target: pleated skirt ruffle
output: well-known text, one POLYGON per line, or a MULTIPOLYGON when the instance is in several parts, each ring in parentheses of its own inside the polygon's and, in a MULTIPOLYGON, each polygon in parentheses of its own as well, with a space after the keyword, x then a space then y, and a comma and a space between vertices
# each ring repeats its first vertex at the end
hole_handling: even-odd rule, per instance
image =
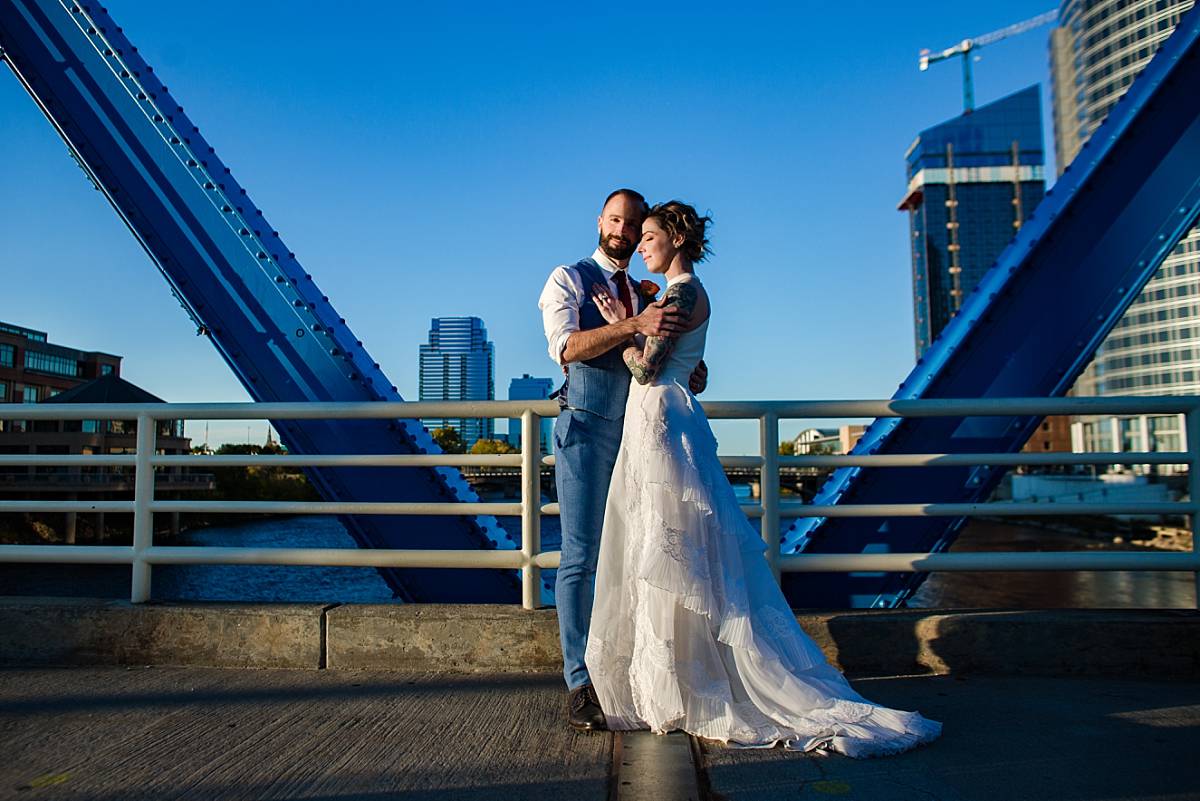
POLYGON ((936 738, 942 726, 915 713, 888 709, 865 700, 828 661, 816 643, 801 630, 764 558, 764 543, 746 518, 717 458, 717 444, 702 409, 681 381, 631 386, 622 441, 609 490, 585 662, 611 729, 679 730, 739 747, 769 747, 781 742, 791 749, 830 749, 856 758, 899 753, 936 738))

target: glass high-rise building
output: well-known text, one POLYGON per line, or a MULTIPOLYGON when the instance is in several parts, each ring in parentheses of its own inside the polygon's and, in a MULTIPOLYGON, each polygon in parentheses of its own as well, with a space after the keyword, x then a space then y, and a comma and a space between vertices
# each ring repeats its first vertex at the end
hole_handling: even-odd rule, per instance
MULTIPOLYGON (((419 400, 424 401, 494 400, 495 368, 495 351, 482 320, 477 317, 444 317, 432 319, 428 343, 420 346, 419 400)), ((422 419, 423 424, 431 430, 443 427, 455 428, 468 450, 478 439, 494 439, 494 421, 489 418, 461 418, 440 417, 422 419)))
MULTIPOLYGON (((1194 0, 1067 0, 1060 5, 1059 26, 1052 34, 1050 52, 1054 111, 1054 135, 1059 173, 1070 163, 1189 8, 1194 0)), ((1167 258, 1099 348, 1091 364, 1075 384, 1075 395, 1156 395, 1200 393, 1200 229, 1193 229, 1167 258)), ((1075 450, 1178 450, 1182 445, 1182 422, 1174 415, 1161 418, 1080 418, 1073 431, 1075 450)))
POLYGON ((906 153, 908 189, 898 208, 909 212, 913 277, 914 331, 916 355, 923 354, 1043 197, 1045 186, 1040 89, 1035 85, 921 132, 906 153))
MULTIPOLYGON (((551 378, 532 377, 528 373, 519 378, 511 379, 508 394, 508 400, 539 400, 548 399, 555 385, 551 378)), ((540 453, 547 454, 552 452, 552 441, 553 419, 544 417, 540 421, 540 453)), ((510 418, 508 422, 508 442, 516 448, 521 448, 521 419, 510 418)))
MULTIPOLYGON (((1060 171, 1069 164, 1177 24, 1182 14, 1193 5, 1192 0, 1111 0, 1105 2, 1069 0, 1060 7, 1060 27, 1053 33, 1051 45, 1056 153, 1060 171)), ((1097 351, 1092 364, 1076 384, 1075 392, 1082 395, 1134 394, 1139 395, 1190 394, 1200 393, 1200 231, 1193 229, 1171 253, 1097 351)))

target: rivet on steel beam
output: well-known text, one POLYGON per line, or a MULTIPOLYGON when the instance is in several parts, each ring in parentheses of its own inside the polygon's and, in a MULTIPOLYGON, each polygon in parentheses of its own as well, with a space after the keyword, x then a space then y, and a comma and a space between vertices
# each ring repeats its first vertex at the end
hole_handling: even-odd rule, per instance
POLYGON ((303 307, 304 303, 300 300, 295 300, 292 304, 296 307, 303 307))
POLYGON ((305 336, 305 332, 303 328, 297 328, 295 334, 295 336, 299 338, 305 336))

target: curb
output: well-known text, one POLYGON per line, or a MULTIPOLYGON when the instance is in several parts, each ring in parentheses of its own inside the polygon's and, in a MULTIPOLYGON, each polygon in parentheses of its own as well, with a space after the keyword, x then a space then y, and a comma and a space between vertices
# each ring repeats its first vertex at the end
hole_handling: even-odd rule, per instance
MULTIPOLYGON (((165 604, 85 599, 39 598, 0 598, 0 665, 160 665, 351 670, 437 671, 467 673, 556 673, 563 669, 554 609, 528 610, 502 605, 165 604)), ((1191 610, 851 610, 797 613, 798 621, 836 667, 851 676, 969 673, 1200 679, 1200 612, 1191 610)))

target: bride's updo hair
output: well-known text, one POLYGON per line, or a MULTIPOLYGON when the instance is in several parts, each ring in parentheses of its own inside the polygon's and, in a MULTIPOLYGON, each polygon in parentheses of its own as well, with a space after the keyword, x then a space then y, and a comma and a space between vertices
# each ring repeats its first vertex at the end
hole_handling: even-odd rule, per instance
POLYGON ((700 216, 692 206, 677 200, 672 200, 667 202, 654 205, 646 215, 646 219, 655 219, 673 241, 678 237, 683 237, 683 242, 679 249, 693 262, 701 262, 711 254, 705 228, 712 223, 711 215, 700 216))

